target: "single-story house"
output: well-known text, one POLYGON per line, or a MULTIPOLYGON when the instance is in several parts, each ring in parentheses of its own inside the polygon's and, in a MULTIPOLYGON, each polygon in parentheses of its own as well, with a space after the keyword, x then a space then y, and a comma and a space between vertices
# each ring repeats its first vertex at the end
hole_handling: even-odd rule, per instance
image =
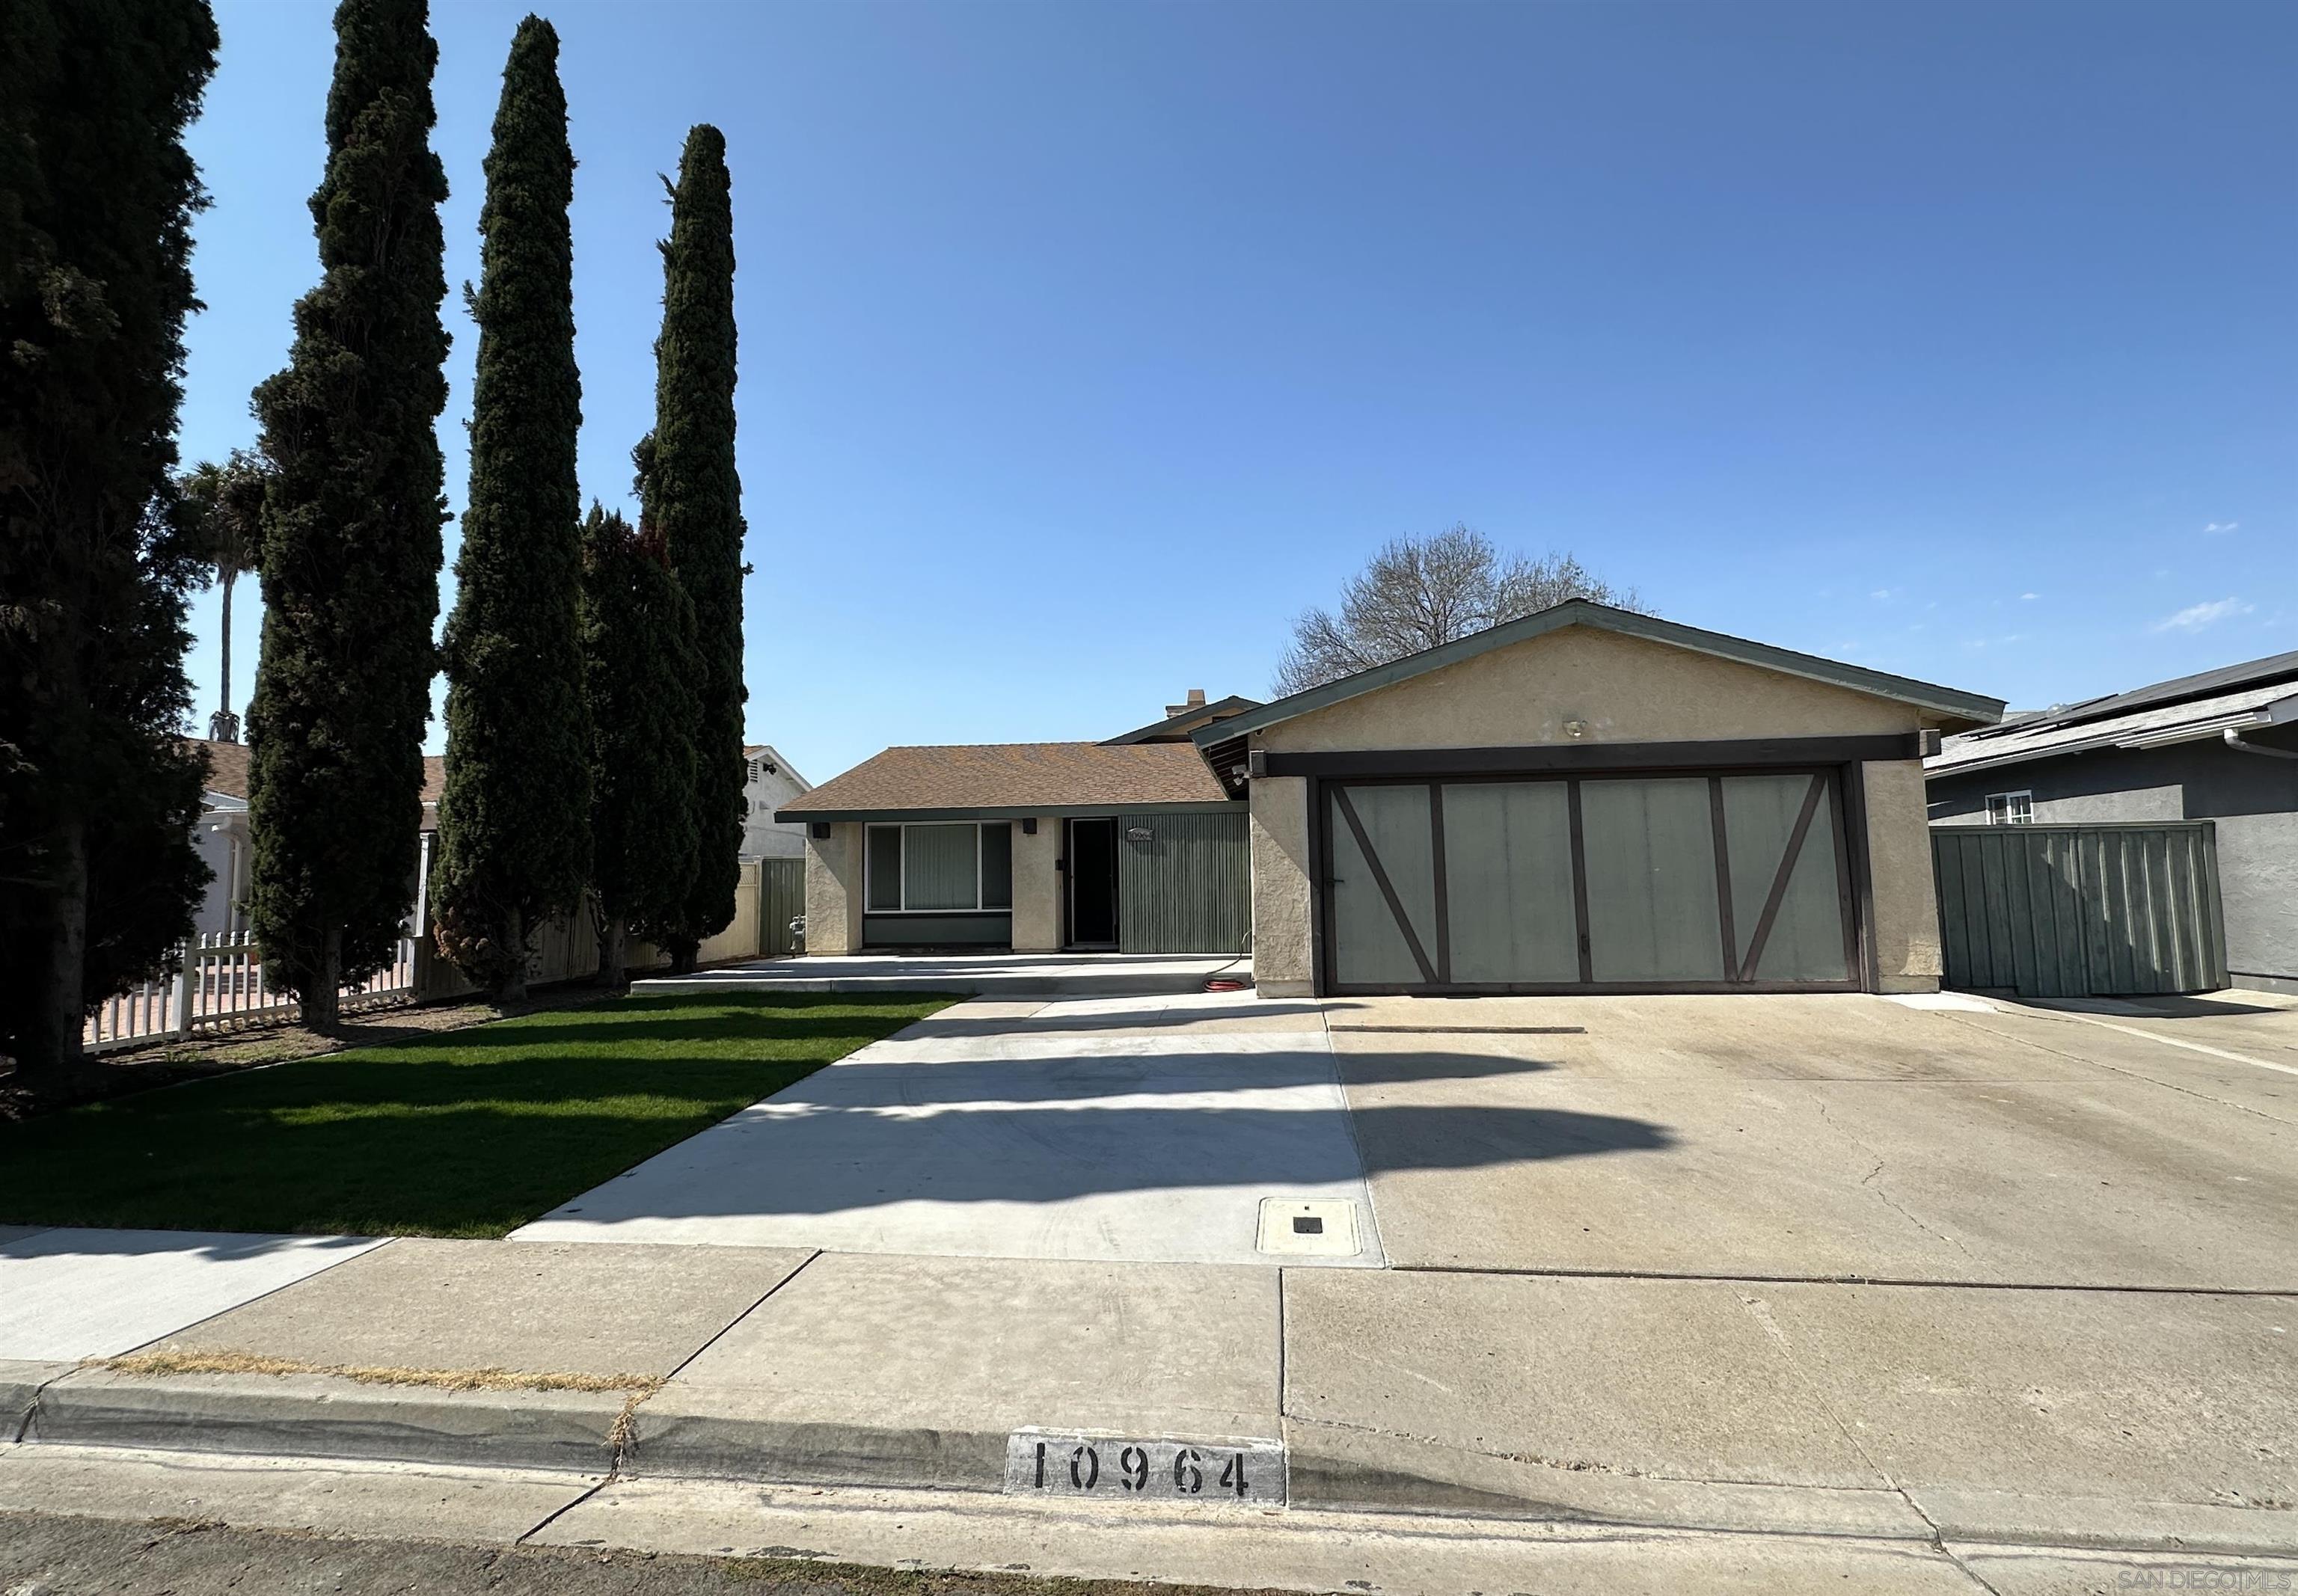
POLYGON ((2211 819, 2214 831, 2228 976, 2238 987, 2298 992, 2298 652, 2288 652, 2047 710, 2017 715, 1993 727, 1949 737, 1926 765, 1930 814, 1935 825, 2092 823, 2211 819))
MULTIPOLYGON (((248 812, 250 749, 245 743, 188 738, 186 741, 203 753, 208 768, 203 792, 203 813, 194 831, 194 844, 213 874, 194 924, 195 934, 208 936, 241 935, 248 929, 244 905, 250 889, 251 849, 248 812)), ((425 756, 418 861, 428 863, 431 833, 437 828, 437 805, 443 790, 443 759, 438 756, 425 756)))
POLYGON ((775 812, 780 806, 812 790, 811 784, 772 745, 746 745, 745 824, 739 856, 744 860, 768 857, 798 857, 804 853, 804 831, 799 823, 776 822, 775 812))
POLYGON ((1939 737, 1995 722, 2001 701, 1575 600, 1274 703, 1202 702, 1108 741, 889 748, 778 812, 807 826, 806 905, 810 953, 927 947, 1249 952, 1261 993, 1935 990, 1941 967, 1921 759, 1939 737))

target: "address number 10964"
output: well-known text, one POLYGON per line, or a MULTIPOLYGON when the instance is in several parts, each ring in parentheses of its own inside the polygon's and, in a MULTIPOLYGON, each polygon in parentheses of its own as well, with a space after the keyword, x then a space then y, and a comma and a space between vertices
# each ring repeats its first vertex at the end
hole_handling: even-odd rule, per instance
POLYGON ((1120 1500, 1194 1501, 1260 1505, 1280 1504, 1285 1501, 1285 1459, 1282 1443, 1264 1440, 1144 1440, 1110 1434, 1023 1429, 1010 1434, 1004 1487, 1008 1493, 1120 1500))

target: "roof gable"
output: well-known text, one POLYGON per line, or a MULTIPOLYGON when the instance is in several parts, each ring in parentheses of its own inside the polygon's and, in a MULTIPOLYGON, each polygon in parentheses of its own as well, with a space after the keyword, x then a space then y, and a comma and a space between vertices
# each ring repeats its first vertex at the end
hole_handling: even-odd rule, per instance
POLYGON ((2000 700, 1579 600, 1570 601, 1231 716, 1192 733, 1203 748, 1517 644, 1572 626, 1596 628, 1914 706, 1954 725, 1991 724, 2004 711, 2000 700))

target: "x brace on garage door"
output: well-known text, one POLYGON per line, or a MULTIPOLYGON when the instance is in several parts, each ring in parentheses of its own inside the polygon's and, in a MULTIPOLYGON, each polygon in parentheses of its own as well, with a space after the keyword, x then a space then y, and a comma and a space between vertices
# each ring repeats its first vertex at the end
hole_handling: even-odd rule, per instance
POLYGON ((1325 989, 1339 994, 1406 991, 1520 992, 1856 990, 1859 955, 1851 858, 1841 781, 1832 768, 1603 773, 1600 774, 1449 773, 1322 782, 1320 923, 1325 989))

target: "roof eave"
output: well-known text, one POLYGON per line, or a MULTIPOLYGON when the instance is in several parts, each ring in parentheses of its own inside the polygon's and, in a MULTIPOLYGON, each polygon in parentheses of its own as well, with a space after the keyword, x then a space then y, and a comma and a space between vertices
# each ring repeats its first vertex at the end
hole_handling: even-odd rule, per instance
POLYGON ((1200 729, 1191 736, 1201 750, 1212 742, 1257 731, 1570 625, 1588 625, 1914 705, 1940 717, 1943 730, 1955 731, 1996 724, 2005 708, 2005 701, 1604 606, 1574 599, 1558 606, 1285 698, 1200 729))

